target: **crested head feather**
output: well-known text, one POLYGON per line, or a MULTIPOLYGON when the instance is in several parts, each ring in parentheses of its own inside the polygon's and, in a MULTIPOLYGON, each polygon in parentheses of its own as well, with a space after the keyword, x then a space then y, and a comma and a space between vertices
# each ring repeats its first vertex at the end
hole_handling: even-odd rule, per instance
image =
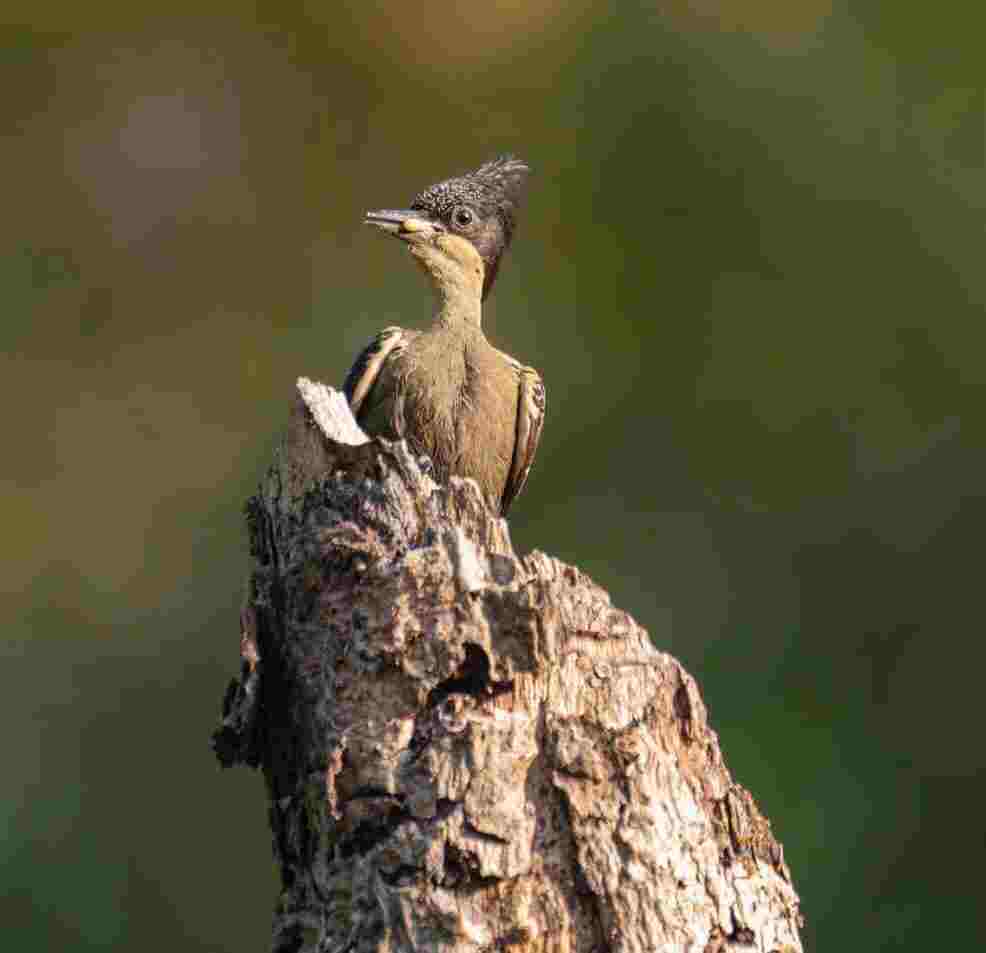
POLYGON ((524 160, 505 154, 488 161, 473 171, 434 184, 417 195, 411 204, 411 209, 425 212, 449 224, 453 211, 461 205, 469 206, 488 227, 474 239, 486 266, 483 297, 488 293, 497 275, 501 256, 511 242, 516 223, 516 214, 521 204, 525 186, 531 170, 524 160))
POLYGON ((520 205, 530 168, 525 162, 510 155, 503 155, 485 163, 475 170, 434 184, 417 195, 411 205, 412 209, 428 211, 443 219, 456 205, 465 203, 475 206, 481 215, 496 214, 512 227, 514 214, 520 205))
POLYGON ((518 207, 522 199, 525 187, 531 171, 529 165, 523 160, 506 153, 480 166, 472 175, 489 183, 490 188, 499 192, 502 201, 518 207))

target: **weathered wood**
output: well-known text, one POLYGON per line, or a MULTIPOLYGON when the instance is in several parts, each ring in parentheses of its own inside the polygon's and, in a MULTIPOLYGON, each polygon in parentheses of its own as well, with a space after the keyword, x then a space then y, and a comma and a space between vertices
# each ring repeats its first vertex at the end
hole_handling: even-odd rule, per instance
POLYGON ((584 574, 543 554, 516 557, 504 522, 490 512, 471 480, 439 487, 402 444, 366 439, 356 427, 341 395, 302 379, 284 446, 248 511, 254 565, 243 615, 242 676, 231 685, 214 743, 219 760, 263 767, 283 888, 274 916, 273 951, 474 951, 500 949, 554 953, 754 950, 800 952, 798 900, 780 846, 748 793, 730 778, 694 680, 584 574))

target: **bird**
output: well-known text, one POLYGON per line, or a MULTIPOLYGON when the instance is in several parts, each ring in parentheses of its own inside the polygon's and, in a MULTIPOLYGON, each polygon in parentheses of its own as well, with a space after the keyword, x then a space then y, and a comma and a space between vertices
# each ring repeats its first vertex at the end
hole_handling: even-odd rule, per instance
POLYGON ((414 453, 431 459, 433 475, 442 484, 453 475, 475 479, 490 507, 502 517, 525 486, 541 436, 545 411, 545 389, 541 374, 491 345, 482 330, 482 305, 491 290, 515 230, 516 216, 530 171, 526 161, 504 154, 469 172, 431 185, 414 198, 408 208, 367 212, 364 221, 401 240, 429 280, 438 302, 431 325, 419 330, 391 326, 381 330, 356 359, 344 382, 344 394, 357 421, 368 435, 405 440, 414 453))

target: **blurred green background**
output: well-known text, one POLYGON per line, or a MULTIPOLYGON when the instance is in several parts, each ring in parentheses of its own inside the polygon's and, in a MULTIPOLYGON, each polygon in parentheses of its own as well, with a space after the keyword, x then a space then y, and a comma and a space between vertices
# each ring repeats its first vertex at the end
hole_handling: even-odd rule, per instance
POLYGON ((355 353, 380 326, 428 318, 426 287, 399 247, 360 225, 364 209, 403 203, 426 184, 512 150, 536 167, 527 211, 486 316, 492 340, 544 372, 550 409, 538 464, 510 522, 519 549, 541 548, 587 570, 698 677, 731 769, 774 821, 804 903, 807 949, 928 951, 973 943, 983 835, 980 718, 986 400, 984 394, 986 75, 981 4, 764 0, 675 0, 635 3, 488 0, 484 3, 304 2, 47 3, 6 0, 0 19, 0 225, 3 589, 2 947, 6 950, 266 950, 276 889, 260 776, 218 770, 206 745, 238 653, 238 605, 247 564, 241 507, 267 465, 299 373, 339 383, 355 353))

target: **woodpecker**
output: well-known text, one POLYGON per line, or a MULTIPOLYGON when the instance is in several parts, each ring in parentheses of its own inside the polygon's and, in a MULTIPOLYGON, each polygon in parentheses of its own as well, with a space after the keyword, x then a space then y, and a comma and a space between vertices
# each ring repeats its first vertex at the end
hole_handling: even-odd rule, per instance
POLYGON ((525 485, 540 438, 545 410, 545 389, 539 373, 489 344, 481 327, 482 302, 488 296, 514 232, 515 218, 529 173, 527 163, 511 156, 501 156, 466 174, 437 183, 420 193, 406 210, 368 211, 364 221, 403 241, 432 284, 438 305, 432 324, 423 330, 385 327, 358 356, 344 383, 344 391, 357 421, 369 435, 406 440, 413 452, 431 458, 436 479, 445 483, 452 474, 475 479, 493 510, 503 516, 525 485))

